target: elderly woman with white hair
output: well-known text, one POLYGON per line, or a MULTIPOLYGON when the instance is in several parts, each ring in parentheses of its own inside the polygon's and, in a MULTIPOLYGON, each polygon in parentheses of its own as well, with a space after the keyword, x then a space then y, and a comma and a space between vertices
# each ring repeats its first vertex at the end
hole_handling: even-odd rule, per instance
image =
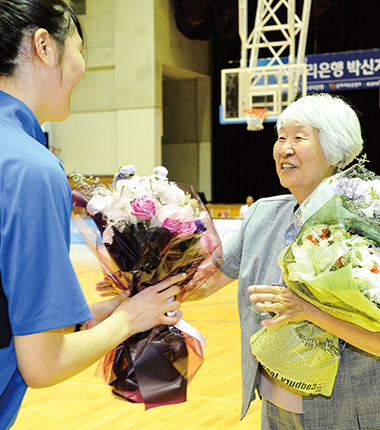
POLYGON ((282 185, 290 190, 291 194, 261 199, 254 203, 244 220, 240 232, 227 242, 223 249, 224 259, 221 269, 201 292, 202 298, 216 291, 235 279, 239 279, 238 298, 242 337, 243 417, 244 417, 257 390, 262 400, 262 429, 352 430, 357 429, 380 429, 380 396, 377 391, 380 384, 380 332, 371 332, 351 323, 335 318, 310 304, 285 287, 278 284, 282 274, 276 259, 289 242, 289 234, 295 230, 293 223, 295 211, 323 180, 334 175, 339 167, 343 169, 359 155, 363 146, 360 123, 354 110, 343 99, 326 94, 313 94, 299 99, 284 110, 277 123, 278 138, 273 149, 276 170, 282 185), (299 320, 306 320, 335 335, 347 343, 340 360, 339 367, 332 395, 327 397, 321 395, 303 396, 264 371, 250 350, 250 337, 264 326, 299 320), (263 321, 249 309, 253 302, 260 311, 275 312, 279 314, 277 318, 263 321))

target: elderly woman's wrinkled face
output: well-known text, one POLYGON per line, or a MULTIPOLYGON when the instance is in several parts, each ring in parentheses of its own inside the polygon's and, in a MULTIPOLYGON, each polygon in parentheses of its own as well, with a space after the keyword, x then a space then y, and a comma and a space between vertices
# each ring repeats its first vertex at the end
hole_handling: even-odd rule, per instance
POLYGON ((294 122, 290 124, 285 124, 281 129, 277 140, 274 146, 273 153, 276 165, 276 170, 282 186, 289 189, 300 204, 308 197, 321 182, 324 179, 334 174, 334 169, 327 161, 323 153, 319 138, 319 130, 309 125, 294 122))

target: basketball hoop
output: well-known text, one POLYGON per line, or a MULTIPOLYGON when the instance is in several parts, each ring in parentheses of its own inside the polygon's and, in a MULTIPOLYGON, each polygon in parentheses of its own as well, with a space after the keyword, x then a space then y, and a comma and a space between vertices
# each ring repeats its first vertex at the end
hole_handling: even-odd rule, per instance
POLYGON ((263 130, 264 126, 263 127, 263 122, 266 118, 268 110, 264 108, 254 108, 250 109, 245 109, 244 111, 247 123, 247 130, 252 131, 256 131, 263 130))

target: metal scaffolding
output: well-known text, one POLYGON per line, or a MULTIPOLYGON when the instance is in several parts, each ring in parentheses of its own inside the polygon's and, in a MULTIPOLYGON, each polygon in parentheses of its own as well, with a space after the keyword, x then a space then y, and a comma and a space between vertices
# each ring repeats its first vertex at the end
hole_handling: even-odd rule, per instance
POLYGON ((311 0, 303 0, 301 19, 296 13, 296 0, 258 0, 255 21, 253 30, 249 33, 248 26, 249 17, 248 0, 239 0, 239 32, 241 40, 241 59, 239 68, 222 70, 222 114, 224 119, 244 119, 246 110, 254 108, 266 108, 268 119, 278 117, 282 110, 294 100, 298 94, 306 94, 307 72, 304 60, 311 5, 311 0))

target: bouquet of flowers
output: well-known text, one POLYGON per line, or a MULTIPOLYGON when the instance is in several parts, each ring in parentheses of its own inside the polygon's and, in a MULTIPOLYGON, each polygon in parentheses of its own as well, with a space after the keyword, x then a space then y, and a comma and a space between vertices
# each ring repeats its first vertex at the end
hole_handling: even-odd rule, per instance
MULTIPOLYGON (((346 321, 351 322, 371 331, 380 331, 380 178, 365 168, 363 159, 350 169, 325 180, 302 204, 296 214, 301 227, 295 239, 281 254, 278 260, 283 273, 283 279, 286 285, 298 295, 329 314, 346 321)), ((322 379, 319 374, 319 392, 330 396, 338 366, 340 354, 344 345, 337 337, 320 329, 318 334, 313 333, 307 341, 296 333, 298 325, 312 327, 310 322, 301 323, 283 323, 266 331, 265 339, 271 336, 278 336, 280 331, 286 332, 286 344, 296 336, 299 343, 297 352, 292 349, 292 356, 287 357, 285 361, 296 363, 297 369, 290 364, 292 376, 289 380, 300 382, 305 377, 300 375, 301 367, 312 364, 310 371, 315 372, 323 369, 324 375, 322 379), (309 360, 313 353, 318 355, 318 360, 309 360), (314 345, 319 335, 323 340, 314 345)), ((271 371, 278 366, 261 352, 262 347, 256 342, 258 335, 252 337, 252 350, 266 365, 271 371)), ((305 394, 316 394, 308 383, 309 389, 299 389, 305 394)), ((284 370, 280 369, 280 374, 284 379, 284 370)))
POLYGON ((347 172, 326 180, 321 186, 322 190, 329 186, 330 192, 325 194, 325 198, 332 194, 326 203, 320 202, 316 203, 317 195, 311 195, 300 208, 300 216, 303 224, 294 242, 279 256, 279 264, 283 271, 283 277, 287 286, 299 295, 321 309, 338 318, 354 323, 372 331, 380 331, 380 180, 371 172, 366 170, 361 162, 347 172), (309 218, 310 207, 316 204, 321 207, 309 218))
MULTIPOLYGON (((75 172, 72 176, 76 185, 73 195, 74 205, 84 207, 97 225, 101 236, 92 231, 78 214, 74 218, 87 243, 97 256, 104 272, 119 290, 129 289, 132 295, 177 273, 186 272, 188 276, 179 283, 180 292, 176 299, 184 301, 197 291, 209 277, 213 275, 220 266, 222 255, 220 241, 208 212, 192 186, 175 184, 167 179, 167 171, 163 166, 156 167, 150 176, 140 177, 136 174, 134 166, 122 166, 115 174, 112 183, 108 187, 75 172)), ((145 403, 146 409, 157 406, 185 402, 187 385, 203 362, 201 335, 181 318, 176 326, 161 326, 133 336, 106 355, 101 365, 103 376, 112 387, 113 393, 131 402, 145 403)))

